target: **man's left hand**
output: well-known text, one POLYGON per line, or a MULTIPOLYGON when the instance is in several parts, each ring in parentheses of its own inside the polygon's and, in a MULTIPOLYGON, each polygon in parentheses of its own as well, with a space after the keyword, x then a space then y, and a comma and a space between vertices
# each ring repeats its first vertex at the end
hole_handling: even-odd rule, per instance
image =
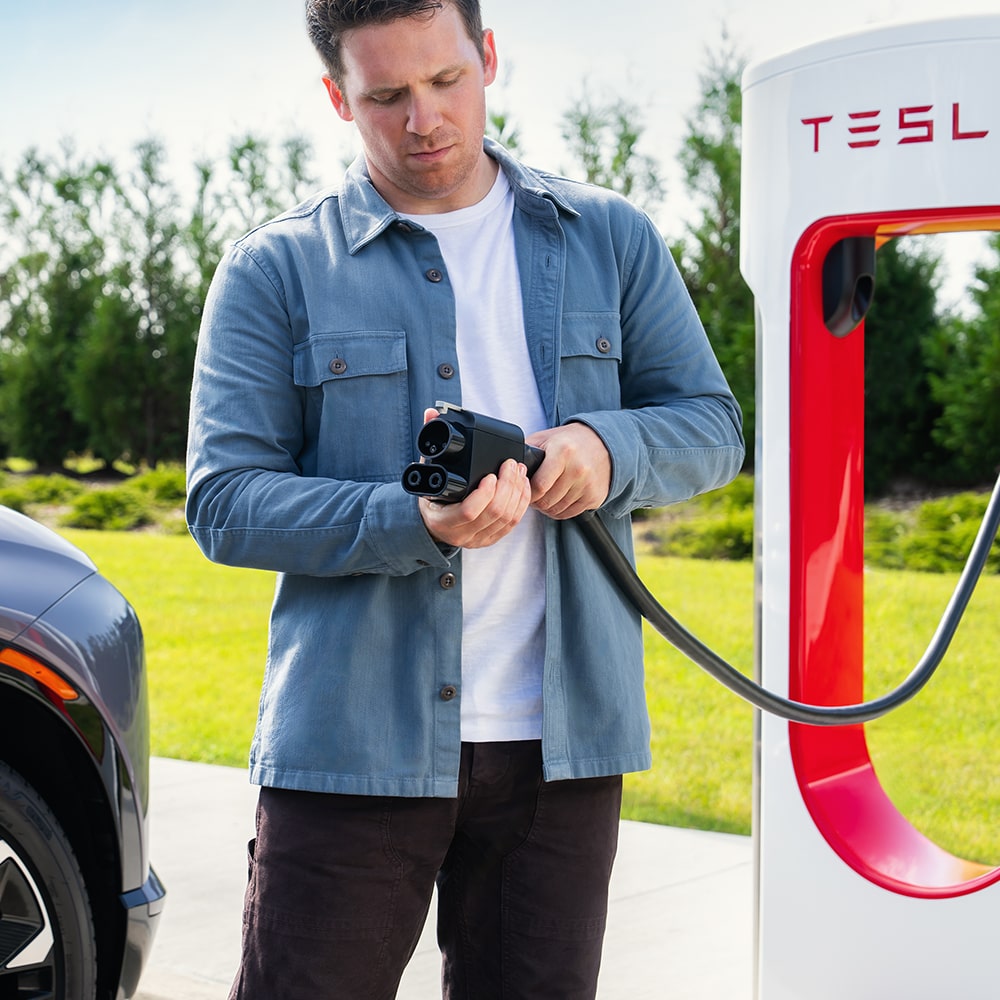
POLYGON ((545 515, 555 519, 569 519, 587 510, 597 509, 604 503, 610 490, 611 474, 611 458, 600 437, 585 424, 576 422, 530 434, 525 442, 545 451, 545 459, 531 478, 531 505, 545 515))

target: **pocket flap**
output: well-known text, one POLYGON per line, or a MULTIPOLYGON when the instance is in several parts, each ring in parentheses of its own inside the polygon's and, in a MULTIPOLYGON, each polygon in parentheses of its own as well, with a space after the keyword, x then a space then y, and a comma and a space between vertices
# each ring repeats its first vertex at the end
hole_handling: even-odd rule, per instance
POLYGON ((295 347, 293 361, 295 383, 304 386, 316 386, 330 380, 400 372, 406 370, 405 335, 402 330, 390 331, 353 331, 342 333, 328 333, 315 335, 295 347))
POLYGON ((621 361, 622 353, 620 318, 617 313, 603 312, 576 312, 563 314, 561 353, 562 357, 591 357, 621 361))

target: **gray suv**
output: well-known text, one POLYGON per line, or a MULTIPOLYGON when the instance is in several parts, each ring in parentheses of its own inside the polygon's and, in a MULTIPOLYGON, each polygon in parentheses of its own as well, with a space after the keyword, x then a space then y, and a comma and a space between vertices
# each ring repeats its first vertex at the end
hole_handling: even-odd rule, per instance
POLYGON ((0 997, 39 1000, 119 1000, 135 995, 165 894, 148 859, 149 725, 143 639, 135 611, 80 550, 27 517, 0 506, 0 997))

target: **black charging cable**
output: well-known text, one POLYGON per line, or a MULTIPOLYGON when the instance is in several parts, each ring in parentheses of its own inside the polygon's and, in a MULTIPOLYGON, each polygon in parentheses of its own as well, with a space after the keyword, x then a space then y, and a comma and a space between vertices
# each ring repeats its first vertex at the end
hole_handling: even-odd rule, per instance
MULTIPOLYGON (((837 726, 863 723, 879 718, 913 698, 927 684, 944 657, 979 580, 1000 527, 1000 475, 954 591, 928 647, 908 677, 897 688, 873 700, 842 706, 820 706, 794 701, 771 692, 735 668, 686 629, 664 609, 646 587, 596 511, 587 511, 568 521, 579 527, 601 563, 635 609, 671 644, 720 683, 757 708, 789 721, 818 726, 837 726)), ((443 502, 458 502, 486 471, 495 471, 507 456, 530 462, 533 471, 542 460, 539 451, 524 444, 523 432, 515 426, 474 414, 452 404, 438 404, 443 416, 426 425, 418 438, 418 449, 425 458, 435 460, 431 467, 424 463, 412 465, 404 472, 403 485, 408 492, 433 497, 443 502), (436 486, 428 486, 428 468, 436 486)))
POLYGON ((782 697, 764 688, 731 665, 687 630, 662 607, 648 590, 595 511, 588 511, 574 518, 598 557, 627 598, 648 622, 677 649, 721 683, 755 707, 790 721, 819 726, 833 726, 863 723, 880 717, 914 697, 927 683, 943 659, 974 591, 1000 527, 1000 483, 998 479, 960 578, 927 649, 910 674, 899 686, 881 697, 857 704, 840 706, 817 706, 782 697))

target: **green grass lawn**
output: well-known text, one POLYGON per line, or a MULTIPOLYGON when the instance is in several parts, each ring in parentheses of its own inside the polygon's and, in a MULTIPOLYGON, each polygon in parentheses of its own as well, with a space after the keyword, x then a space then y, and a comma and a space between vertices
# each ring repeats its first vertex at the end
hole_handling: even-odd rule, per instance
MULTIPOLYGON (((136 607, 146 635, 155 755, 244 766, 256 716, 273 582, 271 573, 224 568, 208 563, 189 538, 147 534, 64 530, 63 534, 86 550, 136 607)), ((1000 767, 1000 670, 997 663, 996 621, 1000 620, 1000 577, 983 579, 945 662, 928 687, 911 703, 866 728, 873 760, 890 797, 920 830, 951 851, 987 863, 1000 864, 1000 767)), ((647 687, 653 727, 653 770, 626 778, 625 816, 632 819, 748 834, 752 795, 753 711, 680 654, 647 626, 647 687)), ((648 587, 677 619, 736 666, 753 672, 753 565, 643 556, 639 570, 648 587)), ((866 575, 866 690, 871 697, 899 684, 921 656, 954 587, 955 576, 874 570, 866 575)))

